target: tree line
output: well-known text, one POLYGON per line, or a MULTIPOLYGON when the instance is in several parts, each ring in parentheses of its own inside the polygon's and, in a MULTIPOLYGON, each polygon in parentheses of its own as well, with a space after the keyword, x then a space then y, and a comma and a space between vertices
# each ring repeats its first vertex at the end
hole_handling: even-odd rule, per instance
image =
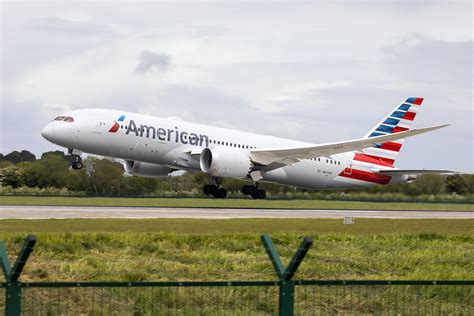
MULTIPOLYGON (((40 189, 51 188, 73 192, 80 192, 86 195, 97 196, 124 196, 159 195, 167 192, 184 193, 199 195, 204 184, 210 183, 210 178, 202 173, 186 173, 181 176, 172 176, 158 179, 154 179, 125 175, 121 162, 110 159, 101 159, 91 156, 84 159, 84 168, 80 170, 73 170, 69 167, 73 157, 61 151, 44 152, 38 160, 34 154, 26 150, 14 151, 6 155, 0 154, 0 181, 2 187, 14 190, 22 187, 23 191, 36 188, 40 189)), ((411 183, 382 186, 378 186, 361 190, 352 190, 342 191, 351 194, 397 194, 410 196, 454 194, 468 196, 474 194, 474 174, 445 176, 437 175, 424 175, 419 177, 411 183)), ((273 195, 306 194, 315 194, 313 190, 308 190, 275 184, 263 183, 260 186, 273 195)), ((245 182, 240 180, 225 179, 223 185, 230 192, 239 192, 245 182)))

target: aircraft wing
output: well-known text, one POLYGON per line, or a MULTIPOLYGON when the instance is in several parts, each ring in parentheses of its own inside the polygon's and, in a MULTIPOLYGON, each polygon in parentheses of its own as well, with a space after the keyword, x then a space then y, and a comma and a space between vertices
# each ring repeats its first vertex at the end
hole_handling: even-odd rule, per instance
POLYGON ((397 169, 399 170, 381 170, 375 171, 376 173, 391 176, 414 175, 412 176, 427 174, 458 174, 459 172, 447 170, 423 170, 425 169, 417 170, 403 170, 397 169))
POLYGON ((289 165, 297 162, 303 159, 307 159, 321 157, 328 157, 335 154, 352 151, 359 150, 366 148, 372 147, 378 144, 406 138, 439 129, 450 125, 449 123, 444 125, 422 128, 369 138, 365 138, 353 140, 323 144, 305 147, 282 148, 264 149, 259 149, 251 150, 251 158, 253 162, 259 165, 266 166, 277 163, 285 165, 289 165))

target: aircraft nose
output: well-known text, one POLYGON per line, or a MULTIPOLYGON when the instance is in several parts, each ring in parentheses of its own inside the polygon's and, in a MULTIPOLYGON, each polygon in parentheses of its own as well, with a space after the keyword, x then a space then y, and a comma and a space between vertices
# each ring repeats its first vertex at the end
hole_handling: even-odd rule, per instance
POLYGON ((52 142, 54 138, 54 126, 50 123, 51 124, 46 125, 41 132, 41 135, 47 140, 52 142))

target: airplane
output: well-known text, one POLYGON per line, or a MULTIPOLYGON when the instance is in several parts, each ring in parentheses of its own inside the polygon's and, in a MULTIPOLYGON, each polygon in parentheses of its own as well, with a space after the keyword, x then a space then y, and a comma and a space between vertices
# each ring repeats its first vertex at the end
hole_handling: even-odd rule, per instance
POLYGON ((82 169, 82 153, 118 158, 122 160, 125 172, 132 175, 156 178, 165 177, 177 171, 203 172, 210 176, 211 182, 203 187, 203 193, 218 198, 226 198, 227 190, 221 186, 223 178, 250 180, 252 184, 242 186, 242 193, 256 199, 265 199, 266 191, 259 187, 259 182, 269 182, 311 189, 349 189, 408 182, 422 174, 437 173, 453 173, 448 170, 403 170, 395 167, 395 162, 406 138, 442 128, 450 124, 413 129, 412 124, 423 102, 423 98, 411 97, 402 102, 362 138, 345 141, 317 144, 181 121, 177 118, 163 118, 111 109, 81 109, 64 113, 45 126, 41 133, 46 140, 66 148, 74 157, 71 168, 82 169))

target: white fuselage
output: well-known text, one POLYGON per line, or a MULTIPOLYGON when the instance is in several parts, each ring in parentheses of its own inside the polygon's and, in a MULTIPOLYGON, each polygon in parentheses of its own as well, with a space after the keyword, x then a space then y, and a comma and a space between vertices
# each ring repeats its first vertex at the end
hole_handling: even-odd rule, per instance
MULTIPOLYGON (((42 133, 45 138, 58 145, 92 154, 162 165, 174 169, 193 171, 201 171, 199 153, 206 147, 218 148, 222 147, 248 153, 251 149, 309 146, 314 144, 281 138, 186 122, 177 119, 156 117, 134 113, 103 109, 84 109, 69 112, 63 115, 72 117, 74 122, 53 121, 46 126, 42 133)), ((374 165, 369 162, 354 160, 355 152, 349 152, 331 156, 304 160, 290 165, 263 172, 261 181, 271 182, 313 189, 338 189, 362 187, 405 181, 405 177, 382 177, 373 173, 374 168, 385 169, 394 167, 374 165)))

